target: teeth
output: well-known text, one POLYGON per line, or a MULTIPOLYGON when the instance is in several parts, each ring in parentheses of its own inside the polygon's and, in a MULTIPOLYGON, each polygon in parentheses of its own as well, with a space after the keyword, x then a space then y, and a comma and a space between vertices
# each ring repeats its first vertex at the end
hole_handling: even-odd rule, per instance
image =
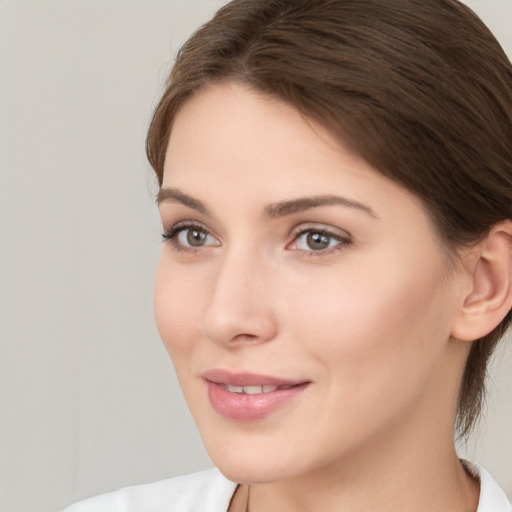
POLYGON ((246 394, 251 394, 249 395, 255 394, 259 394, 263 393, 263 389, 262 386, 244 386, 243 388, 243 392, 246 394))
MULTIPOLYGON (((226 385, 226 388, 229 392, 242 394, 241 393, 252 395, 255 394, 259 394, 272 392, 277 390, 278 386, 274 385, 254 386, 240 386, 226 385)), ((282 386, 278 389, 290 389, 292 386, 282 386)))
POLYGON ((243 387, 239 386, 235 386, 227 385, 228 392, 229 391, 235 393, 243 393, 243 387))

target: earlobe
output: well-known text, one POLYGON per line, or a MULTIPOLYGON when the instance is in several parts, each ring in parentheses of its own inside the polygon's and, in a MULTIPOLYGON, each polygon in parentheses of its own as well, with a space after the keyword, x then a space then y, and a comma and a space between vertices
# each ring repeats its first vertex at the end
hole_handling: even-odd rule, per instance
POLYGON ((504 318, 512 306, 512 222, 507 220, 495 225, 489 233, 476 247, 471 266, 469 292, 464 295, 452 332, 452 336, 458 339, 466 341, 474 341, 490 333, 504 318))

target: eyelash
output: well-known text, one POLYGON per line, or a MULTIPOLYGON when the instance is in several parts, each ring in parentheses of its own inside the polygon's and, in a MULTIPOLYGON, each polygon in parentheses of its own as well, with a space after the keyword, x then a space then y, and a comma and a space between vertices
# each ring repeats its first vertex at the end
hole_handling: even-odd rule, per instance
MULTIPOLYGON (((307 234, 318 234, 329 238, 338 242, 336 245, 320 250, 295 249, 301 254, 309 257, 329 255, 343 250, 353 242, 349 236, 342 236, 326 229, 322 228, 317 228, 310 226, 299 230, 293 233, 293 239, 287 246, 293 244, 297 244, 301 237, 307 234)), ((178 224, 167 230, 162 233, 162 242, 166 243, 170 243, 175 250, 190 253, 194 253, 202 249, 202 246, 194 247, 185 245, 180 242, 178 238, 181 233, 188 230, 196 230, 201 232, 208 236, 212 236, 210 231, 200 224, 190 223, 186 224, 178 224)))
POLYGON ((170 243, 173 248, 178 251, 193 253, 201 249, 201 247, 194 248, 194 247, 183 245, 178 239, 179 235, 183 232, 189 230, 196 230, 205 233, 207 236, 212 234, 203 226, 199 224, 191 223, 185 224, 178 224, 167 230, 162 233, 162 243, 170 243))

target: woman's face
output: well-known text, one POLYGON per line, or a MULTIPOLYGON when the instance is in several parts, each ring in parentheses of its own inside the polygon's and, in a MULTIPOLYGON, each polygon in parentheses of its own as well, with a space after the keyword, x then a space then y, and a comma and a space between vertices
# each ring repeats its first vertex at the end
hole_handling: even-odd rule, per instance
POLYGON ((206 446, 214 462, 232 480, 252 482, 272 481, 327 470, 350 461, 352 466, 387 446, 413 445, 418 434, 452 427, 457 385, 464 362, 450 337, 461 288, 455 271, 449 271, 438 240, 425 211, 416 198, 338 144, 328 132, 287 105, 234 84, 220 84, 203 89, 184 106, 175 121, 166 158, 163 186, 159 196, 164 238, 154 294, 158 328, 173 361, 185 395, 206 446))

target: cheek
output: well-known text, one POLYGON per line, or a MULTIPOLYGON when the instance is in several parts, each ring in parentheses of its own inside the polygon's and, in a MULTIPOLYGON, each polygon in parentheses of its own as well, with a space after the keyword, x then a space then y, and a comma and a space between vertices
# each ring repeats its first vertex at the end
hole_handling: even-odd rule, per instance
POLYGON ((445 358, 444 348, 449 334, 449 294, 434 278, 437 272, 426 267, 424 276, 414 279, 389 266, 385 276, 369 269, 353 272, 326 283, 322 291, 296 303, 293 315, 295 321, 294 332, 308 361, 315 361, 313 378, 324 392, 321 411, 330 411, 337 434, 358 442, 370 431, 378 430, 384 425, 398 421, 420 404, 439 376, 437 368, 445 358))
POLYGON ((157 326, 161 337, 174 362, 180 356, 187 355, 192 349, 193 341, 198 329, 199 321, 200 302, 204 296, 204 291, 195 280, 187 279, 187 273, 181 272, 179 266, 166 262, 164 254, 159 263, 156 275, 154 294, 154 307, 157 326))
POLYGON ((406 261, 383 264, 387 272, 382 272, 373 261, 366 266, 362 260, 357 271, 341 272, 327 280, 305 299, 298 301, 292 309, 296 332, 302 339, 309 352, 322 360, 323 364, 331 368, 336 364, 340 370, 333 375, 345 375, 352 383, 363 382, 371 374, 373 378, 381 375, 383 379, 410 372, 411 368, 418 365, 425 367, 439 354, 450 333, 450 301, 449 294, 440 277, 441 266, 423 264, 420 269, 406 261))

